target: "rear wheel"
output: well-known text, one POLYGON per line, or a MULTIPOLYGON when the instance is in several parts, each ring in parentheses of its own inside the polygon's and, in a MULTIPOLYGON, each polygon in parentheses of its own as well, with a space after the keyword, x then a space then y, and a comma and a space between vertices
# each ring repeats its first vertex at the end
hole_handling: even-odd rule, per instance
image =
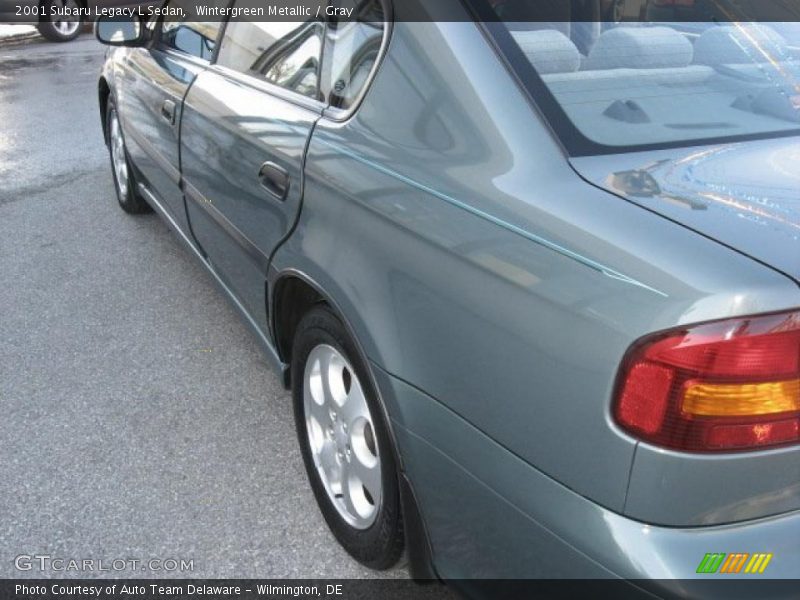
POLYGON ((42 4, 43 16, 37 27, 41 35, 50 41, 59 42, 64 42, 72 40, 80 34, 82 19, 77 12, 80 7, 76 0, 44 0, 42 4), (64 14, 52 15, 54 9, 61 13, 69 12, 73 14, 64 14))
POLYGON ((375 392, 353 342, 339 319, 326 307, 320 306, 311 310, 299 324, 293 346, 291 371, 297 433, 307 473, 318 504, 329 527, 339 542, 355 559, 372 568, 383 569, 393 566, 402 554, 403 540, 397 473, 390 439, 375 392))

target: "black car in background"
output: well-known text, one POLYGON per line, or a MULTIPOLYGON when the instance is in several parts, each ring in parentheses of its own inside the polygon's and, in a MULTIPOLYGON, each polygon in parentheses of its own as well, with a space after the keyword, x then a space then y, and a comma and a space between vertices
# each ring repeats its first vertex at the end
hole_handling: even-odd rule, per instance
POLYGON ((52 10, 64 9, 77 12, 78 8, 86 8, 86 0, 43 0, 39 6, 43 9, 39 16, 37 27, 42 36, 51 41, 62 42, 72 40, 80 34, 82 25, 86 19, 79 15, 54 15, 52 10))

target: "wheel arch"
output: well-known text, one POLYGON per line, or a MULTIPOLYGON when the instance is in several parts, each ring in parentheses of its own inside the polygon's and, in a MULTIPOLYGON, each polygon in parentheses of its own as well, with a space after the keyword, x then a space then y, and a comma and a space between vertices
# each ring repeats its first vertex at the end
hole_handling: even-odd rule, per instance
MULTIPOLYGON (((290 362, 293 338, 297 328, 304 315, 316 305, 323 304, 329 307, 341 321, 351 338, 364 365, 380 406, 392 446, 392 450, 398 469, 398 483, 403 516, 404 536, 409 568, 412 578, 421 582, 438 579, 433 562, 430 538, 411 482, 407 476, 389 413, 371 363, 354 328, 339 305, 316 280, 300 270, 286 269, 277 274, 271 285, 271 292, 268 296, 271 335, 280 360, 286 364, 290 362)), ((284 370, 284 386, 291 387, 291 367, 284 370)))
MULTIPOLYGON (((276 350, 282 362, 289 364, 291 358, 292 346, 297 327, 303 317, 314 305, 323 303, 332 307, 342 319, 340 311, 334 308, 332 302, 326 299, 319 287, 308 279, 297 273, 288 272, 279 276, 274 283, 271 296, 270 327, 276 350)), ((284 383, 287 387, 290 383, 290 370, 287 369, 284 383)))
POLYGON ((338 301, 314 278, 305 272, 291 267, 279 272, 268 286, 269 323, 270 333, 280 360, 289 367, 284 370, 284 385, 288 390, 291 386, 291 356, 293 339, 299 324, 305 314, 315 306, 321 304, 328 306, 341 321, 345 329, 352 340, 362 362, 365 366, 372 386, 376 391, 384 420, 388 428, 398 466, 403 470, 403 461, 397 450, 398 446, 393 430, 391 420, 369 357, 364 348, 363 340, 338 301))

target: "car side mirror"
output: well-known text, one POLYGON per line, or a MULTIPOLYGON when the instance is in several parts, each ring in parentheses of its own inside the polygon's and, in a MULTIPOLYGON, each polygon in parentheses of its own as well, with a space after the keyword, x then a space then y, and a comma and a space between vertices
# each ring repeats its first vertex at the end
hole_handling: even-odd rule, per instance
POLYGON ((137 17, 132 20, 121 20, 108 16, 99 16, 95 24, 95 33, 96 37, 101 43, 112 46, 140 46, 144 44, 145 38, 144 32, 145 30, 141 21, 137 17))

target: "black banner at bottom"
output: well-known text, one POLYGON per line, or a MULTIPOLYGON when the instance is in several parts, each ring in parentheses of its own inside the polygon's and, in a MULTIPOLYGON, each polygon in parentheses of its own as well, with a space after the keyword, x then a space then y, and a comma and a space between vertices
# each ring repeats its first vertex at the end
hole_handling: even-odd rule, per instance
POLYGON ((0 580, 0 598, 23 600, 204 600, 262 599, 279 600, 309 599, 340 600, 428 600, 453 599, 461 597, 502 599, 531 598, 589 598, 638 599, 642 598, 755 599, 759 600, 800 598, 800 580, 759 580, 734 578, 711 579, 630 581, 616 580, 463 580, 420 582, 404 579, 338 580, 310 579, 283 580, 231 579, 204 580, 170 579, 86 579, 0 580))

